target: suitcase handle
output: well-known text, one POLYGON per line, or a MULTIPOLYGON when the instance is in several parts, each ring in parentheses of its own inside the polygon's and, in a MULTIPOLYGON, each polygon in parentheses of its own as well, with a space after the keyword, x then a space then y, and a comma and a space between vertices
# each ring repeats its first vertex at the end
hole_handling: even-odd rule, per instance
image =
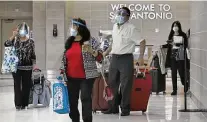
POLYGON ((139 67, 139 63, 137 61, 136 66, 136 76, 135 74, 136 78, 140 78, 138 77, 140 73, 142 76, 143 74, 142 78, 145 78, 145 76, 147 68, 145 64, 144 67, 145 65, 144 72, 141 72, 139 67))
POLYGON ((104 61, 103 61, 101 69, 101 75, 103 79, 104 83, 104 86, 107 87, 108 85, 106 81, 106 79, 104 73, 105 70, 104 67, 105 69, 104 65, 104 61))

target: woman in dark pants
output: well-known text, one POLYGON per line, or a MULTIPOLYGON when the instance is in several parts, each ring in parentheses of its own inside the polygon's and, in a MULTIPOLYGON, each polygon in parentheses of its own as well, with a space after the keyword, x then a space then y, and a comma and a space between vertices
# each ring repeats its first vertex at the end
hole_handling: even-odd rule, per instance
POLYGON ((19 59, 17 70, 17 72, 16 73, 12 73, 14 81, 14 89, 15 101, 15 105, 17 110, 24 109, 28 106, 29 97, 29 93, 31 85, 31 79, 32 71, 36 62, 36 59, 34 41, 31 39, 29 39, 29 26, 25 23, 21 23, 23 24, 18 25, 17 29, 13 31, 13 35, 10 38, 10 39, 5 42, 5 45, 6 47, 14 45, 15 48, 17 53, 17 56, 19 59))
MULTIPOLYGON (((182 30, 182 29, 181 25, 179 21, 175 21, 172 25, 170 34, 169 35, 168 40, 166 45, 163 45, 164 48, 168 48, 166 64, 166 67, 170 67, 171 69, 172 75, 173 93, 172 91, 171 95, 177 95, 177 70, 178 72, 179 73, 182 85, 186 84, 185 83, 185 80, 187 80, 187 77, 184 75, 188 75, 185 73, 187 69, 188 71, 190 67, 190 65, 189 61, 186 55, 186 50, 185 53, 184 51, 186 60, 178 60, 176 59, 178 55, 179 48, 182 46, 184 46, 185 49, 188 48, 188 39, 186 35, 182 30), (185 67, 186 65, 186 69, 185 67)), ((188 89, 188 82, 185 90, 186 93, 188 89)))
POLYGON ((90 44, 90 33, 88 29, 84 20, 80 19, 74 19, 73 18, 72 23, 70 30, 70 35, 71 35, 67 40, 65 44, 65 50, 63 58, 63 64, 62 71, 66 76, 69 96, 70 108, 70 113, 69 115, 73 122, 80 122, 80 117, 78 107, 79 92, 81 92, 82 110, 82 117, 84 122, 92 122, 92 92, 93 84, 95 80, 95 78, 99 76, 99 74, 97 70, 96 61, 101 61, 102 59, 102 54, 97 51, 93 50, 90 44))

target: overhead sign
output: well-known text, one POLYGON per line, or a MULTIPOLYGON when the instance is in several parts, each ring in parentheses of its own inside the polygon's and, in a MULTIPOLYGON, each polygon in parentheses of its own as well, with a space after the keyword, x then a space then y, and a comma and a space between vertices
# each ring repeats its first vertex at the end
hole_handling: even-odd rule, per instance
POLYGON ((128 7, 130 9, 131 13, 131 19, 151 19, 149 20, 158 19, 171 19, 173 18, 173 14, 170 12, 171 8, 172 7, 168 4, 127 4, 129 5, 125 4, 111 4, 112 12, 110 12, 110 17, 108 18, 113 19, 115 18, 115 13, 119 8, 124 7, 128 7))

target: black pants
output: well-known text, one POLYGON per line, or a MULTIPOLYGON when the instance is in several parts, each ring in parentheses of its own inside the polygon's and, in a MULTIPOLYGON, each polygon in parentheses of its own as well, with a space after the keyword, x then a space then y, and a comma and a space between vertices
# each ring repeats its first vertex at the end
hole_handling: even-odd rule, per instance
POLYGON ((120 85, 121 93, 121 107, 122 111, 129 112, 130 110, 131 88, 132 90, 133 78, 134 70, 133 55, 131 54, 126 54, 122 55, 112 55, 112 59, 109 70, 109 85, 111 88, 114 94, 114 99, 112 102, 112 106, 115 110, 118 106, 117 104, 120 103, 116 101, 119 101, 118 94, 119 87, 120 85))
POLYGON ((32 82, 31 80, 32 70, 17 70, 17 72, 16 73, 12 73, 14 81, 14 93, 15 99, 14 97, 15 102, 15 106, 24 107, 28 106, 29 96, 29 94, 32 82))
POLYGON ((79 93, 81 90, 81 94, 82 110, 82 117, 84 122, 92 122, 92 92, 93 86, 95 79, 78 79, 68 78, 68 82, 67 82, 69 98, 70 108, 70 113, 69 115, 72 120, 72 122, 80 122, 80 116, 78 108, 78 105, 79 93))
POLYGON ((171 61, 171 69, 172 77, 173 91, 177 91, 177 70, 178 72, 179 73, 182 85, 186 84, 185 83, 185 70, 184 72, 185 68, 185 64, 183 59, 183 61, 178 61, 174 58, 172 56, 171 61))

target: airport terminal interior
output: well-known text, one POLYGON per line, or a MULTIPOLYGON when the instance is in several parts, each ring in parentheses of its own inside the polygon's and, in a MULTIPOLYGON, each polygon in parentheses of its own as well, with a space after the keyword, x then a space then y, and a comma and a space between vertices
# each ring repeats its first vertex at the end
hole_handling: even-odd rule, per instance
MULTIPOLYGON (((186 95, 186 100, 184 93, 184 88, 180 81, 179 74, 178 77, 178 93, 174 96, 171 95, 172 89, 171 70, 168 68, 166 75, 166 90, 158 94, 153 92, 150 95, 146 112, 138 111, 132 111, 130 116, 122 116, 119 114, 115 114, 107 115, 100 112, 93 113, 93 122, 207 122, 207 80, 207 39, 207 1, 123 1, 121 2, 115 1, 45 1, 0 1, 0 64, 2 64, 5 50, 4 43, 12 34, 12 30, 20 23, 25 22, 30 26, 30 37, 34 40, 35 46, 35 51, 37 58, 37 65, 42 71, 45 77, 53 84, 57 81, 56 76, 59 75, 59 69, 61 62, 65 41, 69 36, 69 30, 71 19, 79 17, 86 20, 87 26, 90 30, 92 36, 98 40, 100 39, 100 31, 108 31, 113 29, 113 20, 117 8, 124 6, 128 7, 131 11, 131 16, 130 23, 134 24, 140 33, 140 36, 146 40, 146 47, 144 55, 144 60, 147 64, 150 57, 154 55, 156 51, 160 50, 160 45, 164 45, 168 39, 172 24, 175 21, 180 21, 183 30, 188 36, 190 56, 190 64, 189 89, 186 95), (185 108, 189 110, 198 110, 191 112, 179 112, 185 108), (54 35, 54 30, 58 32, 54 35)), ((14 103, 14 82, 11 74, 0 73, 0 122, 72 122, 67 114, 58 114, 53 111, 53 98, 51 98, 50 105, 46 107, 39 105, 34 107, 32 104, 26 110, 16 111, 14 103)), ((134 60, 138 59, 139 55, 139 45, 137 45, 134 52, 134 60)), ((79 110, 82 111, 81 106, 81 102, 79 99, 79 110)))

